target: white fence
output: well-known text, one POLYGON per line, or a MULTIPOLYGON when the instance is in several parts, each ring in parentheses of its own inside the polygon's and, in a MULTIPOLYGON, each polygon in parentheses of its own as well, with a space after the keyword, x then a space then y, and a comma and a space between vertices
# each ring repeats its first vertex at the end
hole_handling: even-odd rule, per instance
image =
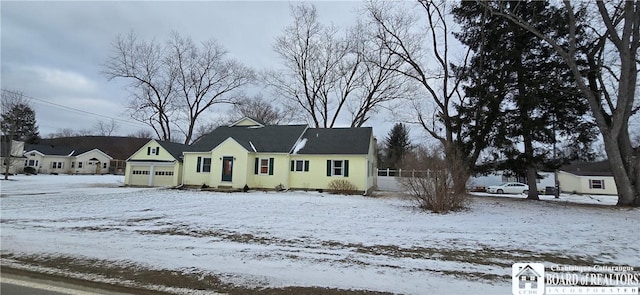
POLYGON ((381 177, 420 177, 425 176, 430 172, 427 170, 422 170, 400 169, 392 169, 386 168, 388 169, 377 169, 377 175, 381 177))

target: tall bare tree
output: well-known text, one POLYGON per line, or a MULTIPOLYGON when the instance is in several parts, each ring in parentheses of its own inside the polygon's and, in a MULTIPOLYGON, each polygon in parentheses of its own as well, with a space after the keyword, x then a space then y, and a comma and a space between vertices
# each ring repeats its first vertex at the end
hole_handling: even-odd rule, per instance
POLYGON ((351 113, 351 126, 362 126, 383 103, 400 95, 397 90, 402 89, 403 84, 394 72, 378 66, 373 60, 378 59, 391 67, 390 55, 379 55, 386 52, 372 50, 376 45, 366 38, 365 26, 357 26, 348 30, 341 30, 337 27, 324 25, 318 19, 316 8, 309 3, 291 7, 293 21, 276 40, 274 50, 282 60, 282 68, 264 75, 265 83, 280 96, 293 102, 302 112, 304 116, 315 127, 333 127, 345 112, 351 113))
POLYGON ((503 17, 531 32, 551 45, 569 66, 581 92, 586 97, 603 139, 606 152, 616 184, 619 196, 618 206, 640 206, 640 147, 632 145, 629 129, 629 120, 631 116, 637 114, 640 108, 635 102, 638 80, 638 47, 640 47, 640 1, 610 1, 612 2, 597 1, 593 3, 581 2, 575 5, 570 1, 563 1, 565 12, 569 25, 569 38, 565 43, 551 35, 542 33, 533 26, 505 9, 501 2, 483 3, 492 13, 503 17), (586 55, 588 62, 586 67, 578 62, 586 55))
POLYGON ((112 53, 104 67, 104 74, 110 80, 117 78, 123 78, 129 81, 128 89, 131 95, 128 107, 132 119, 150 126, 155 132, 157 137, 162 140, 171 140, 172 118, 176 109, 176 100, 177 74, 171 70, 174 61, 167 56, 165 47, 154 40, 150 41, 140 40, 131 32, 125 36, 119 35, 112 44, 112 53))
MULTIPOLYGON (((448 9, 446 1, 435 3, 431 1, 418 1, 418 5, 423 15, 419 15, 413 10, 393 4, 371 2, 367 7, 368 16, 376 31, 375 37, 383 44, 385 50, 402 61, 402 66, 389 68, 412 80, 420 92, 415 97, 409 101, 412 110, 407 122, 417 124, 432 137, 442 144, 447 160, 458 163, 460 157, 465 158, 462 162, 474 165, 484 145, 477 146, 473 151, 466 151, 462 154, 460 144, 463 139, 458 137, 458 128, 455 123, 455 104, 461 104, 464 98, 459 91, 461 80, 451 69, 452 55, 449 49, 451 45, 449 23, 445 16, 448 9), (421 21, 425 21, 426 32, 420 29, 421 21)), ((457 165, 448 165, 449 169, 468 169, 457 165)), ((467 53, 462 63, 466 64, 467 53)), ((451 174, 459 174, 453 170, 451 174)), ((457 184, 455 187, 464 187, 457 184)))
POLYGON ((124 78, 130 81, 129 88, 132 95, 129 108, 133 119, 144 123, 153 128, 159 138, 163 140, 172 140, 172 130, 177 129, 183 134, 185 144, 190 143, 199 119, 203 113, 219 103, 228 103, 233 100, 235 93, 254 81, 254 72, 239 62, 227 57, 227 51, 213 39, 197 45, 192 39, 174 33, 164 45, 156 41, 140 41, 132 32, 127 37, 119 36, 113 43, 114 51, 105 66, 104 72, 108 79, 124 78))

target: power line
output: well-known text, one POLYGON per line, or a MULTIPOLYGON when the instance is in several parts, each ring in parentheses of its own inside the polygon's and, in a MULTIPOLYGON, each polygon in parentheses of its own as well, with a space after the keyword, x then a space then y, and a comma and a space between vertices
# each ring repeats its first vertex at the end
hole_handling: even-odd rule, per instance
POLYGON ((6 89, 2 89, 2 91, 6 91, 15 94, 22 94, 24 97, 46 104, 62 109, 86 116, 92 116, 105 119, 108 119, 125 124, 138 127, 149 127, 149 126, 139 123, 129 121, 109 116, 86 111, 59 104, 48 101, 18 92, 6 89))

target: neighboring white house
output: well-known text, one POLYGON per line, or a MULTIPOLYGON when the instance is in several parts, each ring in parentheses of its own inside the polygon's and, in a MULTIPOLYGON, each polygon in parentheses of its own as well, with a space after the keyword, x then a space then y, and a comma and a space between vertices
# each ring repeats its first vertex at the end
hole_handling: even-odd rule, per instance
POLYGON ((566 193, 587 194, 596 194, 617 195, 618 193, 614 178, 613 178, 609 164, 607 161, 599 161, 601 162, 583 163, 575 163, 562 167, 561 171, 559 171, 558 176, 561 191, 566 193))
POLYGON ((55 174, 108 174, 111 157, 98 149, 82 150, 76 150, 72 148, 48 145, 25 144, 24 151, 24 167, 32 167, 36 173, 55 174))

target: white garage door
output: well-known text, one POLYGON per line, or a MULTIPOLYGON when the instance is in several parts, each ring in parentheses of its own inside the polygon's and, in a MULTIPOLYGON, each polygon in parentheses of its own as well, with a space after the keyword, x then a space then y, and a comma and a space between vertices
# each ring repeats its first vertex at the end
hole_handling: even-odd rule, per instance
POLYGON ((148 186, 149 184, 150 171, 151 167, 149 166, 132 166, 130 180, 130 184, 136 186, 148 186))
POLYGON ((130 178, 130 185, 139 186, 146 186, 163 187, 174 186, 174 166, 158 165, 139 165, 137 166, 132 166, 130 178))
POLYGON ((159 186, 164 187, 169 186, 173 186, 173 178, 174 174, 173 171, 173 167, 154 167, 154 173, 152 181, 152 186, 159 186))

